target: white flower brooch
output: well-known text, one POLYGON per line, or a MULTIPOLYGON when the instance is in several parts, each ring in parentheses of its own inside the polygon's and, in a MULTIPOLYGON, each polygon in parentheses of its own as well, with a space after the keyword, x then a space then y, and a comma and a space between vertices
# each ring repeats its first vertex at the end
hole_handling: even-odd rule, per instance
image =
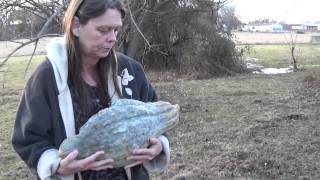
MULTIPOLYGON (((123 86, 128 86, 129 82, 133 80, 134 78, 133 76, 129 74, 127 68, 125 68, 121 73, 121 80, 122 78, 121 82, 123 86)), ((133 93, 131 89, 126 87, 125 88, 126 93, 130 96, 132 96, 132 92, 133 93)))

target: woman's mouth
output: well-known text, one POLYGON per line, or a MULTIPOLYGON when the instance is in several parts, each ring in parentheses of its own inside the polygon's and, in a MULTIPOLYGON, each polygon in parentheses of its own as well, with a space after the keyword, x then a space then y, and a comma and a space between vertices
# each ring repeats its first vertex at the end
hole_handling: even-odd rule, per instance
POLYGON ((107 51, 108 51, 112 48, 104 47, 100 48, 107 51))
POLYGON ((107 47, 101 47, 100 50, 105 53, 110 53, 108 52, 112 49, 111 48, 107 47))

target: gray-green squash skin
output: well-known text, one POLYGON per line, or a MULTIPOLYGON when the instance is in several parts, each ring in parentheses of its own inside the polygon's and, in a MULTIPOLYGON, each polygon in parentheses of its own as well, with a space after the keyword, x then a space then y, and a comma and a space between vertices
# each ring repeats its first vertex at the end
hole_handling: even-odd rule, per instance
POLYGON ((160 101, 152 103, 145 103, 140 101, 127 99, 120 99, 113 103, 111 107, 101 110, 96 114, 89 118, 88 122, 84 126, 80 128, 79 134, 64 140, 59 149, 60 155, 63 158, 71 152, 76 149, 79 151, 78 159, 82 159, 91 155, 98 151, 102 150, 105 152, 103 157, 101 159, 109 158, 114 160, 113 167, 122 167, 133 162, 125 160, 133 149, 146 148, 149 144, 149 139, 152 137, 158 137, 176 125, 179 119, 179 105, 172 105, 167 102, 160 101))

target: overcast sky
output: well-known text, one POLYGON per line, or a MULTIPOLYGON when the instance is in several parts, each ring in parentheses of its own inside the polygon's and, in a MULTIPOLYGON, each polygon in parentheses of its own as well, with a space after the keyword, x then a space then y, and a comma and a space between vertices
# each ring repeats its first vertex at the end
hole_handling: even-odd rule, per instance
POLYGON ((263 18, 268 18, 273 19, 279 21, 284 21, 287 23, 303 23, 308 21, 312 22, 316 21, 320 21, 320 0, 228 0, 231 2, 228 4, 235 6, 236 11, 236 15, 244 22, 252 21, 253 20, 263 18))

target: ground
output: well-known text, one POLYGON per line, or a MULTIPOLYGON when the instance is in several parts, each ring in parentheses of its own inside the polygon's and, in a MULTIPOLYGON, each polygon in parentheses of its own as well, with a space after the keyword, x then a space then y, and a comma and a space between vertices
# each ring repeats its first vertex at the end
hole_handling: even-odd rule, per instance
MULTIPOLYGON (((320 179, 320 120, 320 97, 319 48, 313 45, 308 47, 311 51, 305 57, 303 71, 279 75, 263 75, 245 74, 228 77, 215 78, 206 80, 186 80, 178 78, 173 74, 167 73, 156 74, 152 72, 148 74, 161 100, 179 104, 181 108, 181 114, 179 124, 173 129, 168 132, 171 144, 171 163, 167 171, 152 176, 154 180, 187 180, 215 179, 263 180, 285 179, 311 180, 320 179), (313 68, 308 68, 307 64, 311 64, 313 68)), ((34 179, 30 172, 11 147, 10 141, 16 110, 25 82, 32 70, 44 57, 40 56, 35 58, 29 72, 25 73, 25 68, 28 63, 25 57, 16 58, 6 65, 6 74, 0 72, 0 180, 12 180, 17 179, 21 180, 34 179)), ((268 67, 281 67, 289 61, 285 59, 279 61, 279 57, 269 58, 274 54, 281 54, 275 50, 284 49, 277 46, 254 46, 256 52, 250 55, 259 55, 257 61, 268 67), (265 53, 261 57, 261 48, 265 53)))
POLYGON ((161 99, 180 104, 182 113, 179 125, 169 133, 171 138, 172 148, 172 163, 168 171, 160 175, 155 179, 291 179, 320 179, 320 142, 319 138, 320 134, 320 94, 319 89, 311 85, 308 79, 312 79, 311 84, 320 84, 315 79, 320 75, 306 75, 306 73, 289 74, 272 76, 264 75, 243 75, 235 77, 198 81, 167 83, 156 84, 161 99))
MULTIPOLYGON (((181 108, 181 115, 179 125, 169 132, 172 150, 171 164, 166 172, 154 175, 154 179, 170 179, 174 180, 183 179, 266 179, 320 179, 320 128, 319 116, 320 96, 318 86, 320 74, 308 72, 299 72, 285 75, 243 75, 206 80, 163 82, 154 83, 160 99, 179 104, 181 108)), ((9 142, 15 110, 19 100, 20 90, 6 88, 1 91, 1 114, 7 114, 7 117, 1 117, 0 146, 0 179, 31 179, 31 176, 25 166, 13 151, 9 142)))

